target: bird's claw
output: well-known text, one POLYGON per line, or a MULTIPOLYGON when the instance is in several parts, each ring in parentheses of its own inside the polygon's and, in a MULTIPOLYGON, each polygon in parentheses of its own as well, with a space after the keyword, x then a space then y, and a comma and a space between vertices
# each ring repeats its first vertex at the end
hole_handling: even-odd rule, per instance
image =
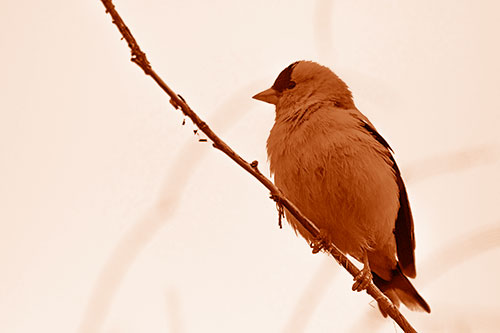
POLYGON ((310 246, 312 249, 312 253, 315 254, 323 250, 328 251, 329 251, 331 245, 330 244, 327 240, 327 235, 325 231, 324 230, 320 230, 319 236, 314 240, 310 242, 310 246))
POLYGON ((310 244, 311 249, 312 247, 312 252, 313 254, 317 254, 319 252, 323 249, 325 248, 325 244, 323 240, 322 239, 318 239, 320 240, 312 241, 310 244))
POLYGON ((354 281, 355 281, 352 287, 353 292, 354 291, 361 291, 367 289, 367 288, 372 280, 372 275, 371 271, 369 267, 365 266, 358 274, 355 278, 354 276, 354 281))

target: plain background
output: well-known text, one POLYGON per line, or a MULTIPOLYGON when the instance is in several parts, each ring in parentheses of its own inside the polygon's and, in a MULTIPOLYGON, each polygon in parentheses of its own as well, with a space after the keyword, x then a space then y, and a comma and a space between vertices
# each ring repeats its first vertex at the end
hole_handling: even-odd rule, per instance
MULTIPOLYGON (((312 255, 306 243, 285 224, 283 230, 278 229, 276 208, 261 185, 208 143, 199 143, 192 124, 170 106, 167 96, 130 60, 130 53, 100 1, 1 1, 0 6, 0 251, 0 332, 391 332, 398 331, 392 321, 381 317, 369 295, 350 292, 351 277, 324 254, 312 255)), ((432 307, 432 315, 401 310, 418 330, 429 332, 498 331, 499 295, 500 196, 499 73, 500 5, 495 1, 229 1, 115 1, 115 5, 157 71, 226 142, 249 161, 258 160, 262 173, 269 175, 264 144, 274 119, 274 107, 251 99, 254 94, 269 87, 282 69, 298 59, 314 60, 332 68, 351 87, 357 107, 369 117, 394 150, 407 185, 416 225, 418 278, 413 282, 432 307)))

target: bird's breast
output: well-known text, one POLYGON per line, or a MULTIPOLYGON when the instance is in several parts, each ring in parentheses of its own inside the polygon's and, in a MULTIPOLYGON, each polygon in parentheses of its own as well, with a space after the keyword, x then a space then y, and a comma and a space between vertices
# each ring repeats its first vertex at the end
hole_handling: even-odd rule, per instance
MULTIPOLYGON (((296 126, 292 123, 277 121, 272 128, 267 144, 267 148, 271 171, 274 175, 275 183, 295 205, 321 229, 327 232, 338 246, 347 253, 357 256, 363 248, 368 248, 391 237, 398 206, 398 191, 393 172, 386 156, 381 152, 379 144, 368 135, 360 131, 351 118, 328 114, 310 118, 300 126, 296 126)), ((286 217, 294 228, 303 234, 295 219, 286 217)))

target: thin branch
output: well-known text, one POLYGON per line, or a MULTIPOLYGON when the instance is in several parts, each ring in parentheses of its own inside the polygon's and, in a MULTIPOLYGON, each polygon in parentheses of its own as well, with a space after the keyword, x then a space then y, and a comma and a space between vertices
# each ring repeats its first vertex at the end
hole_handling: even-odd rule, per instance
MULTIPOLYGON (((419 280, 419 287, 423 288, 439 279, 441 275, 445 274, 451 269, 472 259, 476 256, 481 255, 486 252, 500 247, 500 220, 496 223, 480 227, 476 226, 464 232, 464 234, 449 241, 443 246, 432 251, 422 263, 420 267, 420 271, 433 273, 432 279, 424 274, 427 278, 419 280)), ((380 322, 371 317, 369 321, 354 326, 351 331, 354 332, 374 331, 379 328, 380 322)), ((455 311, 459 310, 459 306, 464 304, 458 304, 451 307, 451 311, 456 315, 455 311)), ((476 320, 476 322, 484 323, 486 321, 476 320)), ((469 314, 471 309, 466 309, 469 314)))
MULTIPOLYGON (((114 23, 118 28, 123 37, 127 42, 131 51, 132 56, 131 61, 135 63, 144 70, 145 74, 151 76, 164 92, 168 94, 171 99, 171 103, 176 109, 180 109, 213 143, 214 147, 220 150, 253 176, 270 191, 272 199, 276 201, 278 205, 286 208, 312 236, 316 241, 314 245, 314 251, 324 250, 330 253, 336 260, 340 264, 354 277, 359 274, 359 270, 336 246, 321 239, 319 229, 308 218, 304 216, 292 202, 288 200, 276 186, 258 170, 258 165, 257 161, 252 162, 251 164, 247 162, 234 151, 210 129, 210 128, 189 106, 186 102, 173 91, 158 75, 152 68, 145 54, 140 48, 134 37, 117 12, 111 0, 101 0, 106 9, 106 12, 110 14, 114 23)), ((367 289, 367 293, 373 297, 378 303, 381 308, 392 317, 405 332, 416 332, 406 319, 382 292, 371 282, 367 289)))

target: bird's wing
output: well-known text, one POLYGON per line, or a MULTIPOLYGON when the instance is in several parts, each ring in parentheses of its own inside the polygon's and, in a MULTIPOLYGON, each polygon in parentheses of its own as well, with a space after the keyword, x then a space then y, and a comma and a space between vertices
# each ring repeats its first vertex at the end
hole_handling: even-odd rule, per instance
POLYGON ((357 110, 353 110, 352 115, 356 118, 360 120, 360 125, 362 130, 366 131, 387 150, 387 154, 391 161, 399 191, 399 197, 400 205, 395 224, 394 234, 396 239, 398 259, 402 270, 406 276, 413 278, 416 274, 414 252, 415 248, 414 227, 412 215, 407 193, 400 171, 392 154, 392 149, 384 138, 377 132, 375 128, 368 120, 368 119, 357 110))

